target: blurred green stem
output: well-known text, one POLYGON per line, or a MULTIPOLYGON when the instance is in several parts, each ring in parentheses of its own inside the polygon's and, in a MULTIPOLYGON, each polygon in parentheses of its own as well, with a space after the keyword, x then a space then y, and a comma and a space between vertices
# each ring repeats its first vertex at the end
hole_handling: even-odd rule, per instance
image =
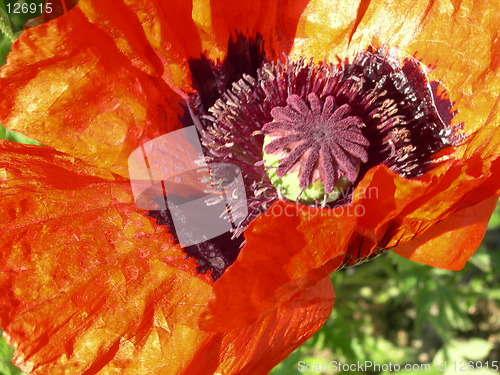
POLYGON ((11 40, 11 41, 15 39, 14 33, 13 32, 9 21, 8 16, 4 10, 0 6, 0 30, 7 38, 11 40))

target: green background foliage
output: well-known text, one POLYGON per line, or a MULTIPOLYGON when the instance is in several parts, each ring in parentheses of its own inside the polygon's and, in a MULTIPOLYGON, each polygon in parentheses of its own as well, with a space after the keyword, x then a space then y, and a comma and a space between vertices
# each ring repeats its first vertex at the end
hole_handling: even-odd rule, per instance
MULTIPOLYGON (((430 370, 400 372, 408 375, 417 374, 454 374, 458 373, 491 374, 497 373, 484 367, 500 359, 500 303, 499 276, 496 271, 500 266, 500 204, 492 217, 485 239, 477 252, 460 272, 453 272, 436 269, 407 260, 390 252, 368 263, 332 274, 331 278, 336 291, 335 307, 329 320, 316 334, 274 369, 271 375, 316 374, 336 374, 326 367, 324 371, 299 371, 298 362, 303 361, 311 365, 324 365, 334 361, 346 364, 355 364, 370 361, 380 364, 433 364, 430 370), (477 369, 481 363, 484 369, 465 372, 458 371, 459 366, 470 365, 477 369), (438 371, 433 365, 447 361, 447 371, 438 371), (452 365, 457 362, 457 369, 452 365)), ((16 375, 23 373, 12 364, 13 349, 0 337, 0 375, 16 375)), ((15 35, 5 30, 6 24, 0 13, 1 30, 5 33, 0 33, 0 65, 4 64, 15 35)), ((37 143, 22 135, 0 126, 0 138, 22 143, 37 143)), ((390 371, 377 371, 373 369, 364 372, 370 375, 387 375, 390 371)), ((27 19, 19 17, 13 20, 21 26, 27 19)), ((342 371, 343 374, 361 374, 357 371, 342 371)))

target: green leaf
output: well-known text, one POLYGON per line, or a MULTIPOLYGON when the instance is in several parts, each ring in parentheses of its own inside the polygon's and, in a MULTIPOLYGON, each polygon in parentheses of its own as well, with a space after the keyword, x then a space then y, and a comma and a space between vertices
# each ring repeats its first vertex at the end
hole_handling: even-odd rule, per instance
POLYGON ((500 201, 492 215, 488 225, 488 229, 493 229, 500 228, 500 201))
POLYGON ((26 144, 41 145, 43 145, 41 143, 37 142, 37 141, 23 135, 23 134, 7 129, 1 125, 0 126, 0 139, 3 139, 8 140, 14 142, 26 144))
POLYGON ((415 328, 415 332, 420 333, 424 323, 428 317, 431 307, 435 301, 435 284, 434 280, 430 279, 425 279, 421 282, 423 285, 419 291, 416 294, 415 304, 416 308, 415 328))
POLYGON ((15 36, 13 32, 7 12, 5 8, 3 0, 0 0, 0 32, 4 34, 8 39, 13 40, 15 39, 15 36))
POLYGON ((0 35, 0 66, 5 64, 6 60, 6 58, 11 49, 12 43, 12 42, 9 38, 5 37, 1 34, 0 35))
POLYGON ((448 374, 448 370, 451 370, 450 374, 454 373, 455 368, 450 368, 450 362, 473 361, 480 361, 486 358, 493 347, 493 344, 486 340, 478 338, 473 338, 466 341, 457 339, 452 341, 444 348, 438 351, 435 356, 433 362, 436 363, 443 363, 447 362, 448 364, 446 373, 448 374))
POLYGON ((8 345, 1 334, 2 332, 0 329, 0 375, 20 375, 24 373, 12 364, 12 358, 14 350, 13 346, 8 345))

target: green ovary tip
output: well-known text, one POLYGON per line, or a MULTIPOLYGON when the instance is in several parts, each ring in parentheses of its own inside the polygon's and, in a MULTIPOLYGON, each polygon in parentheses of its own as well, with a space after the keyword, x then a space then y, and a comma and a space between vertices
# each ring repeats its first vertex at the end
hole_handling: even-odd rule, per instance
POLYGON ((281 159, 278 155, 264 152, 264 150, 273 138, 265 135, 263 147, 263 159, 267 174, 271 182, 281 194, 283 196, 292 201, 305 204, 312 204, 316 202, 321 203, 329 203, 339 199, 343 196, 344 191, 348 189, 352 184, 350 181, 343 177, 338 180, 333 191, 329 194, 325 193, 324 187, 323 183, 319 180, 312 182, 307 189, 303 190, 300 188, 299 171, 290 172, 281 177, 276 176, 276 170, 279 165, 281 159))

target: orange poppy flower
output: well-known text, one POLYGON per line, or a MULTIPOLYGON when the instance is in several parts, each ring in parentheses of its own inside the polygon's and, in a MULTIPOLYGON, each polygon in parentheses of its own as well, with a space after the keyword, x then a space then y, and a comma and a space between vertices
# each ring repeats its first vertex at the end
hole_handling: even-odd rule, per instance
MULTIPOLYGON (((8 340, 16 347, 16 362, 23 370, 37 374, 59 373, 252 374, 266 373, 317 330, 328 317, 333 305, 333 291, 327 275, 334 270, 368 259, 390 248, 411 259, 447 269, 460 269, 478 246, 499 194, 500 136, 497 130, 498 93, 495 3, 485 1, 467 9, 459 3, 396 1, 299 1, 287 5, 276 1, 230 2, 226 1, 160 2, 83 0, 68 14, 23 33, 1 71, 0 86, 4 95, 0 100, 0 120, 5 126, 38 140, 49 147, 1 143, 0 182, 2 189, 0 323, 8 340), (285 52, 289 61, 265 68, 288 78, 305 67, 338 80, 346 70, 367 81, 373 62, 389 70, 383 79, 393 88, 403 81, 419 102, 434 103, 428 108, 411 110, 413 114, 440 117, 438 95, 431 90, 416 61, 404 57, 414 55, 433 70, 427 73, 429 81, 440 81, 454 102, 453 126, 435 125, 445 133, 429 133, 438 142, 411 144, 418 153, 411 154, 419 174, 386 160, 362 169, 373 153, 374 139, 356 141, 344 167, 335 169, 336 181, 325 180, 325 189, 332 192, 343 172, 356 187, 343 205, 305 205, 274 197, 268 210, 245 223, 244 244, 235 261, 214 278, 197 272, 204 269, 196 249, 188 260, 176 242, 164 213, 143 211, 134 204, 127 168, 128 155, 144 143, 180 127, 189 109, 200 124, 217 97, 226 94, 213 108, 211 122, 227 120, 225 108, 232 94, 228 91, 243 74, 251 74, 266 61, 277 61, 285 52), (339 68, 327 68, 319 62, 342 60, 339 68), (372 45, 369 59, 363 54, 372 45)), ((279 101, 280 110, 268 111, 265 129, 273 129, 283 113, 303 104, 314 114, 315 93, 306 92, 279 101)), ((366 134, 356 114, 336 113, 329 117, 357 136, 366 134)), ((384 114, 389 117, 391 103, 371 119, 382 127, 384 114)), ((200 129, 206 146, 221 141, 200 129)), ((406 130, 418 132, 414 119, 407 116, 406 130)), ((369 93, 382 95, 375 79, 369 93)), ((393 154, 385 137, 382 143, 389 158, 393 154)), ((328 97, 319 95, 324 114, 328 97)), ((310 178, 324 173, 312 168, 310 178)))

